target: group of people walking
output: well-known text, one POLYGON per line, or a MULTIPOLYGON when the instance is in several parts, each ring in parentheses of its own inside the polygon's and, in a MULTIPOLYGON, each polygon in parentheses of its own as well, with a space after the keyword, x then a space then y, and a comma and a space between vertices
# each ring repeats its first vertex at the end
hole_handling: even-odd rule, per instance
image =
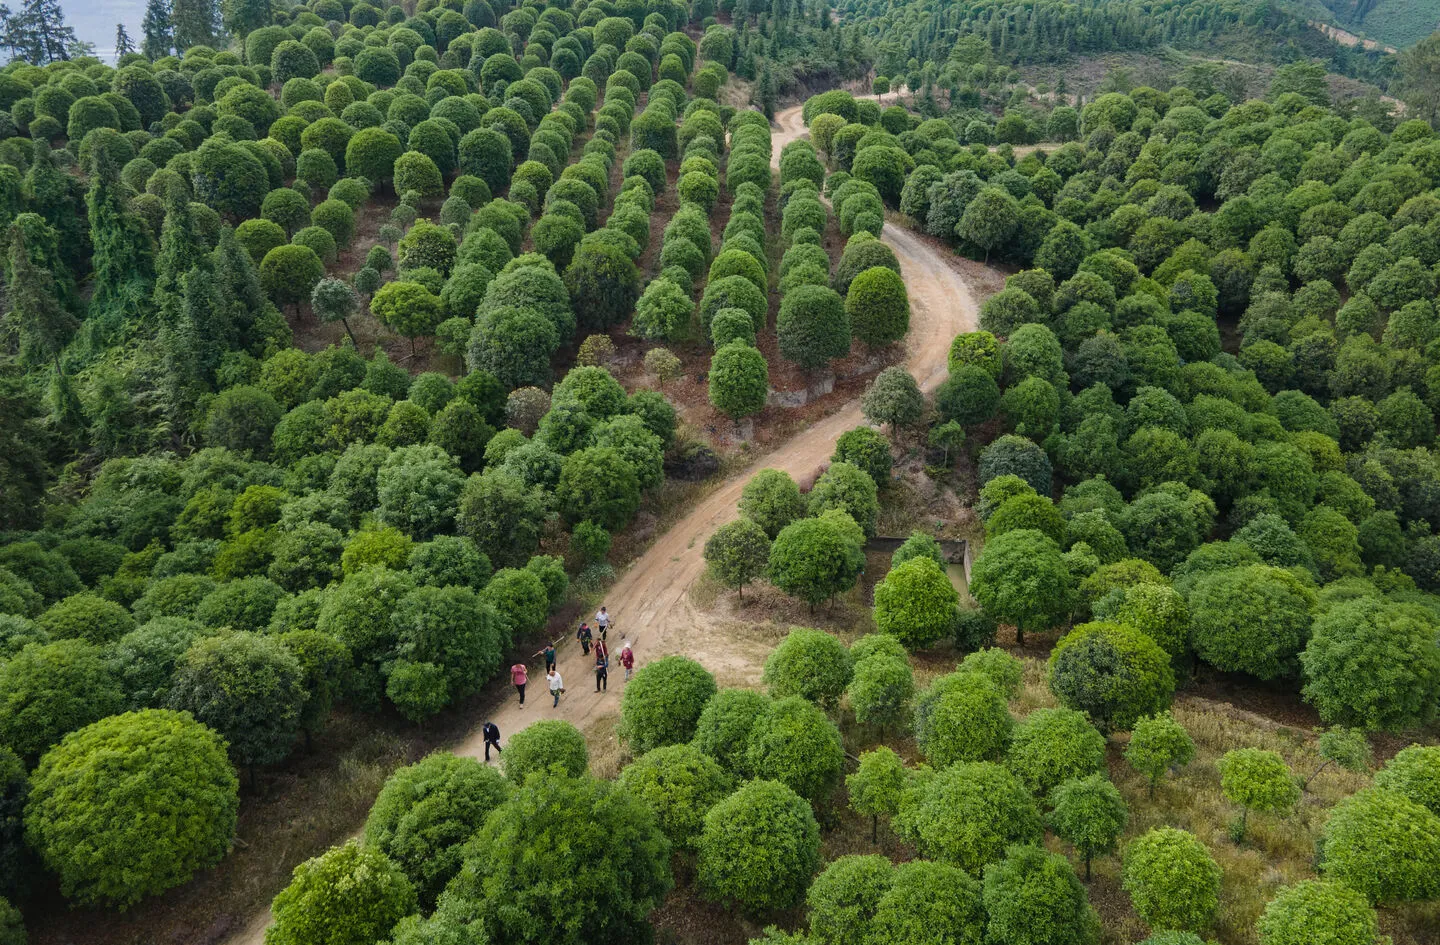
MULTIPOLYGON (((608 646, 608 634, 613 621, 603 605, 594 617, 594 627, 584 620, 575 634, 585 657, 593 657, 596 692, 608 691, 608 672, 611 658, 608 646)), ((552 641, 534 656, 543 656, 545 663, 545 675, 552 698, 552 707, 558 707, 559 698, 565 691, 564 681, 557 667, 557 657, 555 645, 552 641)), ((516 663, 511 667, 512 681, 518 693, 520 706, 524 708, 528 674, 525 663, 516 663)), ((634 664, 634 655, 628 640, 622 639, 617 659, 625 671, 625 680, 630 678, 634 664)))
MULTIPOLYGON (((610 664, 610 653, 608 647, 608 634, 612 626, 612 619, 603 605, 594 617, 594 627, 584 620, 575 634, 585 656, 593 656, 596 688, 596 693, 608 691, 608 671, 610 664)), ((557 707, 561 696, 565 691, 564 681, 558 669, 555 645, 552 641, 534 655, 545 657, 545 675, 552 698, 552 707, 557 707)), ((518 693, 520 707, 524 709, 529 670, 522 661, 511 666, 512 682, 518 693)), ((500 731, 493 721, 487 721, 482 727, 485 749, 485 761, 489 761, 491 748, 500 753, 500 731)), ((632 675, 635 659, 629 641, 622 637, 617 658, 624 671, 624 678, 627 682, 632 675)))

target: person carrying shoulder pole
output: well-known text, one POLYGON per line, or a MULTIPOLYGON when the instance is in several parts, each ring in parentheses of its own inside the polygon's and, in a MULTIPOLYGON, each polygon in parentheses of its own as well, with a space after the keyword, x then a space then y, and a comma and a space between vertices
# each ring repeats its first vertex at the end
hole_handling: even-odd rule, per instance
POLYGON ((601 606, 595 617, 596 623, 595 637, 602 641, 607 639, 608 631, 611 626, 611 619, 605 606, 601 606))
POLYGON ((608 652, 604 641, 597 641, 595 647, 595 662, 596 692, 608 691, 608 652))

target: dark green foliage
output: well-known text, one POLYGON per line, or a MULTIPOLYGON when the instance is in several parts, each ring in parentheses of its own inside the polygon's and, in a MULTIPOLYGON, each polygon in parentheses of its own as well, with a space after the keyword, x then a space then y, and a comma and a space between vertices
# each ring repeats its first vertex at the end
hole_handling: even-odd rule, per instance
POLYGON ((654 748, 686 742, 694 735, 700 715, 706 703, 716 692, 714 677, 699 664, 683 657, 670 656, 642 666, 626 686, 621 702, 620 734, 633 751, 641 754, 654 748))
POLYGON ((198 640, 179 662, 170 696, 171 706, 189 713, 224 736, 237 763, 249 766, 278 762, 288 755, 298 734, 300 713, 306 696, 302 668, 294 656, 272 637, 244 632, 198 640))
POLYGON ((533 776, 490 816, 465 849, 464 866, 441 900, 440 913, 474 917, 491 940, 532 943, 551 942, 622 945, 648 933, 648 917, 670 889, 669 844, 646 803, 611 783, 590 778, 550 773, 533 776), (556 884, 579 884, 570 893, 554 895, 556 884), (603 897, 589 894, 599 887, 607 891, 603 897))
POLYGON ((783 298, 776 325, 782 355, 806 369, 820 368, 832 359, 845 356, 850 349, 850 325, 843 301, 837 293, 827 287, 817 286, 798 286, 783 298))
POLYGON ((1090 623, 1078 626, 1065 636, 1053 650, 1047 666, 1050 688, 1066 706, 1085 713, 1104 731, 1130 729, 1140 717, 1154 714, 1168 708, 1176 684, 1168 656, 1154 641, 1138 632, 1118 624, 1090 623))
POLYGON ((79 640, 64 640, 43 645, 27 647, 0 666, 0 738, 30 765, 66 734, 123 709, 125 699, 118 682, 103 661, 98 648, 79 640))

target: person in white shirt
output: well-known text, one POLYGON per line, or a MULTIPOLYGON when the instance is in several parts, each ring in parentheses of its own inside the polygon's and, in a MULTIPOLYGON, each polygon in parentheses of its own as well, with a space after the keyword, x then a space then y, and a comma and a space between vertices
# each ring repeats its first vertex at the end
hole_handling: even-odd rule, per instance
POLYGON ((595 616, 597 627, 596 626, 595 636, 602 641, 606 639, 609 628, 610 628, 611 620, 606 608, 602 606, 595 616))
POLYGON ((553 698, 552 707, 558 707, 559 696, 564 692, 562 677, 557 668, 551 667, 547 675, 547 679, 549 683, 549 688, 553 698))

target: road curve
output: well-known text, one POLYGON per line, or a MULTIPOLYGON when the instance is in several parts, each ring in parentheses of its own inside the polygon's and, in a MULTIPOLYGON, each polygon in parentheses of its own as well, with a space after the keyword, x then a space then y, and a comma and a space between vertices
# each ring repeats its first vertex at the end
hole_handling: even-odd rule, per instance
MULTIPOLYGON (((658 538, 629 568, 606 595, 607 608, 616 618, 617 631, 611 635, 611 654, 618 652, 619 631, 632 641, 639 663, 676 652, 695 658, 718 675, 757 677, 759 669, 744 653, 725 645, 689 603, 688 591, 703 571, 702 546, 716 528, 735 517, 743 485, 761 468, 779 468, 799 480, 829 460, 840 434, 865 422, 857 399, 788 440, 731 477, 658 538)), ((905 229, 887 224, 882 237, 897 255, 912 308, 905 365, 927 393, 946 379, 948 348, 955 335, 978 327, 978 305, 970 287, 944 254, 905 229)), ((591 689, 593 679, 573 640, 561 645, 559 664, 569 690, 557 710, 546 704, 545 677, 533 674, 525 709, 511 697, 491 716, 507 739, 531 722, 559 717, 584 729, 596 720, 617 714, 622 674, 616 666, 611 675, 617 689, 597 696, 591 689)), ((779 112, 772 140, 775 166, 784 144, 808 134, 798 106, 779 112)), ((262 945, 269 918, 268 908, 227 941, 227 945, 262 945)), ((478 726, 455 750, 457 754, 483 758, 484 748, 478 726)))

